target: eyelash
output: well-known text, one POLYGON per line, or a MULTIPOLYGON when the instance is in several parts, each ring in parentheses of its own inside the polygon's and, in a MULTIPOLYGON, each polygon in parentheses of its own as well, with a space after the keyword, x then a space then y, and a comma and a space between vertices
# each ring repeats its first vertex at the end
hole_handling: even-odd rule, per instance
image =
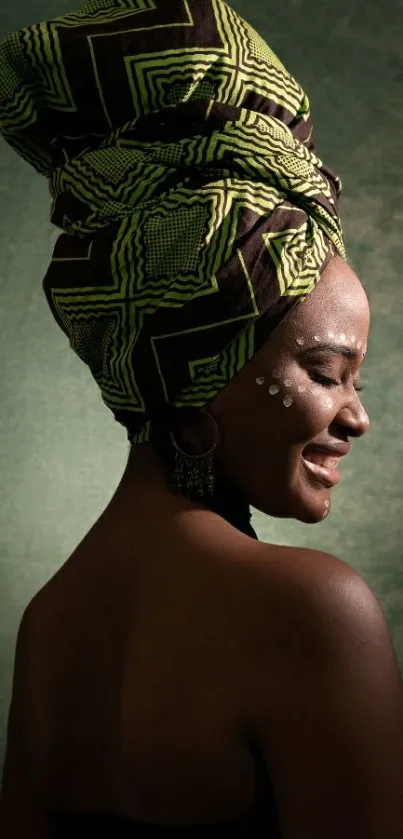
MULTIPOLYGON (((322 384, 326 387, 337 386, 342 384, 332 379, 315 372, 310 375, 319 383, 322 384)), ((355 388, 356 392, 360 392, 364 389, 364 385, 356 385, 355 388)))

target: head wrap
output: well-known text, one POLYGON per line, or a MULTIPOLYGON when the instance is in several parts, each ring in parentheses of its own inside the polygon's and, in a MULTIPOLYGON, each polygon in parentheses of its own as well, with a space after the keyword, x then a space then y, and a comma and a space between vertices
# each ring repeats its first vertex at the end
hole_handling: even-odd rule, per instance
POLYGON ((260 348, 283 318, 315 288, 330 254, 331 246, 345 257, 338 207, 341 181, 316 155, 308 97, 257 32, 222 0, 89 0, 81 10, 10 34, 0 45, 0 131, 10 145, 48 179, 52 202, 51 221, 64 231, 58 238, 43 285, 51 311, 75 351, 89 367, 117 421, 130 429, 129 439, 136 444, 150 440, 150 422, 170 422, 189 406, 205 406, 224 388, 260 348))

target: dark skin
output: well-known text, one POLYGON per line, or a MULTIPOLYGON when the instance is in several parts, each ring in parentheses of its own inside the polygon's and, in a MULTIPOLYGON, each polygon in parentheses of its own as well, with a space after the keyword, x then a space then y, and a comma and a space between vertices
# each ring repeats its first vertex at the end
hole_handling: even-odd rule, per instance
MULTIPOLYGON (((5 835, 10 824, 24 837, 54 837, 44 810, 108 812, 153 822, 209 822, 236 818, 250 811, 255 801, 255 767, 244 737, 246 719, 262 742, 277 740, 268 723, 286 702, 299 706, 298 683, 313 665, 312 646, 317 649, 317 622, 312 633, 306 607, 314 601, 300 594, 302 588, 326 594, 326 618, 334 601, 333 594, 347 583, 369 615, 366 634, 375 618, 372 602, 344 563, 319 553, 263 544, 241 533, 206 506, 171 492, 164 465, 149 444, 133 449, 120 484, 104 513, 31 607, 20 632, 13 689, 15 711, 8 739, 5 791, 0 805, 0 825, 5 835), (184 774, 180 758, 167 773, 168 758, 180 753, 201 755, 184 774), (288 673, 286 680, 273 678, 273 672, 288 673), (291 658, 284 657, 284 648, 295 650, 291 658), (303 656, 309 638, 309 659, 303 656), (21 742, 23 727, 29 735, 21 742), (225 778, 226 795, 220 796, 225 778)), ((359 437, 369 429, 369 420, 355 389, 362 357, 355 361, 333 354, 301 359, 296 338, 327 337, 328 329, 367 345, 370 309, 362 286, 349 267, 339 258, 332 260, 312 295, 286 319, 265 346, 207 409, 217 420, 220 436, 216 464, 243 490, 252 505, 270 515, 319 522, 331 491, 305 474, 300 454, 307 443, 359 437), (328 388, 311 380, 314 370, 341 383, 328 388), (270 396, 269 387, 277 381, 282 391, 270 396), (294 402, 285 408, 283 395, 292 393, 294 402)), ((204 417, 183 430, 182 445, 196 453, 205 451, 211 443, 212 424, 204 417)), ((287 728, 278 733, 279 753, 289 755, 290 777, 296 765, 294 742, 305 726, 295 726, 292 736, 287 728)), ((372 672, 377 673, 389 656, 388 639, 383 644, 367 641, 378 651, 372 672)), ((393 695, 395 675, 386 669, 383 681, 393 695)), ((305 768, 306 744, 295 752, 305 768)), ((385 701, 385 714, 395 713, 392 700, 385 701)))
MULTIPOLYGON (((220 437, 215 454, 216 465, 246 496, 252 506, 268 515, 311 523, 322 521, 326 510, 325 501, 330 503, 332 490, 318 483, 307 474, 301 459, 303 448, 310 443, 325 444, 334 440, 348 442, 365 434, 370 428, 370 421, 356 390, 367 344, 370 321, 369 304, 361 282, 347 263, 338 255, 329 261, 320 281, 308 298, 285 319, 264 346, 223 391, 206 408, 217 421, 220 437), (337 340, 343 335, 345 346, 353 348, 362 343, 356 359, 350 360, 336 353, 317 351, 303 359, 299 354, 302 348, 295 339, 303 337, 305 347, 315 344, 314 335, 329 343, 329 330, 337 340), (278 384, 281 392, 274 396, 269 394, 269 386, 278 384), (283 398, 290 394, 294 400, 290 407, 284 407, 283 398), (331 379, 335 384, 322 383, 317 375, 331 379), (256 377, 265 377, 264 386, 257 386, 256 377), (281 378, 272 378, 275 370, 281 378), (300 394, 298 387, 307 389, 300 394), (285 388, 284 381, 292 385, 285 388)), ((198 510, 201 527, 203 516, 213 515, 203 505, 195 504, 170 492, 165 468, 149 444, 132 449, 126 470, 113 502, 125 504, 126 498, 139 521, 149 521, 149 511, 158 503, 160 512, 171 520, 177 511, 198 510)), ((196 454, 206 451, 214 441, 214 425, 208 417, 202 415, 185 428, 177 441, 185 451, 196 454)))

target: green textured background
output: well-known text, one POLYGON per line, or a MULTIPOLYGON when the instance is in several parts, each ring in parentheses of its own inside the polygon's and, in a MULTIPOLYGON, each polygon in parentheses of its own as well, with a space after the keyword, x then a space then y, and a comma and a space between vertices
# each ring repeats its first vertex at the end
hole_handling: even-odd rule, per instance
MULTIPOLYGON (((231 5, 260 32, 310 96, 319 154, 344 180, 341 213, 349 258, 367 290, 373 315, 367 359, 363 368, 364 402, 372 421, 371 433, 353 445, 353 453, 342 467, 343 481, 332 492, 332 511, 329 519, 315 526, 255 514, 254 521, 260 540, 282 544, 304 545, 334 553, 357 569, 382 601, 399 663, 403 671, 403 451, 402 426, 403 297, 402 293, 403 225, 403 0, 354 0, 282 0, 232 0, 231 5)), ((41 285, 58 232, 48 222, 50 205, 46 182, 0 140, 0 377, 1 459, 0 560, 0 773, 11 687, 16 635, 22 612, 34 593, 49 579, 78 544, 109 501, 125 467, 128 451, 125 433, 101 402, 99 390, 87 369, 68 347, 68 342, 50 315, 41 285)), ((16 29, 76 10, 81 4, 72 0, 21 0, 0 9, 0 38, 16 29)))

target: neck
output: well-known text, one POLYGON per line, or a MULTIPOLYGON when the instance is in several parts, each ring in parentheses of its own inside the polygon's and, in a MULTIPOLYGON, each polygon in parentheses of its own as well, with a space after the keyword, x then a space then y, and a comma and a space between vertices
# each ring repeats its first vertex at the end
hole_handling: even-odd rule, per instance
POLYGON ((151 507, 162 512, 169 517, 177 515, 179 507, 190 508, 197 504, 207 508, 221 517, 238 530, 254 539, 258 538, 251 524, 251 516, 250 505, 244 496, 226 479, 222 477, 217 477, 215 491, 212 497, 206 496, 202 498, 195 496, 189 498, 173 493, 170 487, 168 473, 162 461, 157 455, 149 444, 137 447, 132 447, 126 469, 115 495, 121 500, 123 495, 131 506, 135 505, 136 511, 140 516, 151 507))
POLYGON ((251 524, 252 515, 249 503, 241 493, 228 481, 221 479, 217 481, 214 495, 210 498, 203 499, 204 504, 231 524, 237 529, 252 538, 257 539, 257 536, 251 524))

